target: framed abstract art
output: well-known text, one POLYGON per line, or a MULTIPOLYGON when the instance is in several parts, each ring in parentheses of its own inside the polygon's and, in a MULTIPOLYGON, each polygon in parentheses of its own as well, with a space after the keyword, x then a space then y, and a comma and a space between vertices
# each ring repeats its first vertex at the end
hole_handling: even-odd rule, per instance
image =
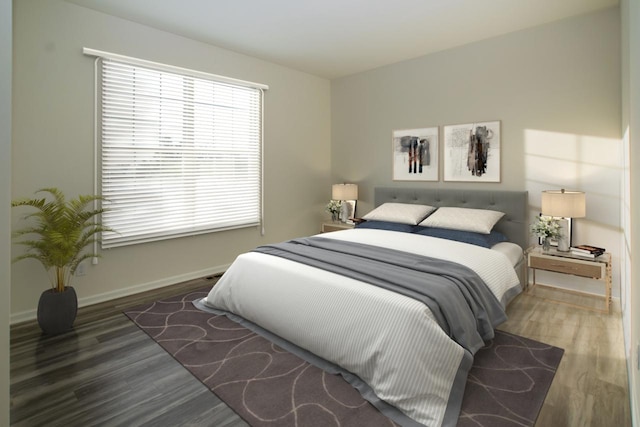
POLYGON ((416 129, 394 130, 392 138, 393 162, 393 180, 400 181, 439 181, 438 127, 416 129))
POLYGON ((444 181, 477 182, 501 182, 501 121, 491 121, 454 125, 443 126, 444 149, 444 181))

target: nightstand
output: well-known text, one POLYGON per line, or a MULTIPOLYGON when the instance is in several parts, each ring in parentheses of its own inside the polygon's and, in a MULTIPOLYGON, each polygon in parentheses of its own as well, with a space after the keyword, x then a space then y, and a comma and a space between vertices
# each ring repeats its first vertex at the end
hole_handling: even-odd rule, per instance
POLYGON ((354 228, 354 224, 349 224, 342 222, 333 222, 329 221, 327 222, 323 222, 321 225, 321 232, 323 233, 336 231, 350 229, 354 228))
POLYGON ((581 294, 604 299, 605 308, 601 310, 596 308, 560 301, 557 302, 605 313, 610 313, 611 299, 612 278, 611 267, 611 254, 607 252, 596 258, 590 258, 574 255, 570 252, 560 252, 554 249, 544 252, 541 247, 532 246, 525 252, 528 267, 532 269, 533 277, 533 283, 528 288, 528 292, 531 293, 536 285, 551 287, 550 285, 536 284, 536 270, 541 270, 564 274, 569 274, 581 277, 585 277, 602 281, 605 287, 605 297, 578 291, 568 290, 566 291, 575 294, 581 294))

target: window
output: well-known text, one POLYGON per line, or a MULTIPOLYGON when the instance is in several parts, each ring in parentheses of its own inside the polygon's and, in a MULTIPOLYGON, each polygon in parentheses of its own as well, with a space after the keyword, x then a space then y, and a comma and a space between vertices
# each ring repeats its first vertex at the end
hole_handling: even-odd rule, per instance
POLYGON ((260 225, 262 218, 262 89, 208 77, 200 73, 196 76, 102 57, 98 71, 100 139, 99 157, 101 194, 106 199, 102 205, 109 210, 103 214, 103 224, 116 231, 103 233, 102 246, 106 248, 235 228, 260 225))

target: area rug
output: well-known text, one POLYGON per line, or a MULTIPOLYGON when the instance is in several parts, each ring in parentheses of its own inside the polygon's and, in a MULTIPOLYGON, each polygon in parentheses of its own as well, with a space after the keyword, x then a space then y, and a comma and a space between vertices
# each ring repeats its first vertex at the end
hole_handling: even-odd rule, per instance
MULTIPOLYGON (((207 290, 201 290, 127 310, 126 315, 249 424, 256 427, 277 426, 341 426, 348 427, 397 425, 362 398, 360 394, 339 375, 331 375, 278 347, 263 337, 224 317, 203 312, 193 306, 192 301, 206 296, 207 290)), ((477 353, 467 380, 458 426, 533 426, 543 403, 564 351, 559 348, 497 330, 496 337, 477 353)))

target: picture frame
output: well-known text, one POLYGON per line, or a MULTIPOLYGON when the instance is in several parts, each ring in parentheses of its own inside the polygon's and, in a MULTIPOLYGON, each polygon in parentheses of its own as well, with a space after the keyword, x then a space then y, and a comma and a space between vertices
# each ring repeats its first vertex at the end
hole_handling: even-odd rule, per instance
POLYGON ((392 131, 392 147, 393 181, 439 181, 439 126, 423 128, 396 130, 392 131))
POLYGON ((469 182, 501 182, 501 120, 443 126, 444 152, 443 160, 444 164, 444 181, 469 182))
MULTIPOLYGON (((573 246, 572 237, 572 219, 570 218, 563 218, 568 221, 567 229, 568 231, 568 237, 569 247, 573 246)), ((549 239, 550 245, 553 247, 557 247, 559 242, 555 239, 549 239)), ((541 245, 543 244, 543 239, 542 237, 538 237, 538 244, 541 245)), ((541 217, 550 217, 541 213, 538 215, 541 217)))

